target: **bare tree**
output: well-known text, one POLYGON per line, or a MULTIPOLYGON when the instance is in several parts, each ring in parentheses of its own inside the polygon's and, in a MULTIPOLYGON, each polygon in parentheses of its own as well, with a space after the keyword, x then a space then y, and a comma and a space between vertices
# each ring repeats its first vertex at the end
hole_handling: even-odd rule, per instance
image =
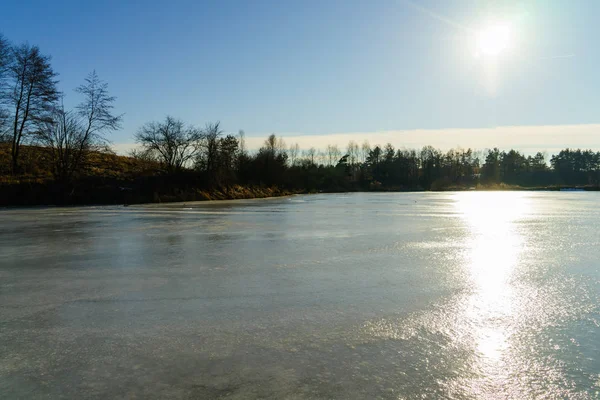
POLYGON ((354 166, 358 163, 359 155, 359 147, 357 143, 353 141, 348 142, 347 150, 349 165, 354 166))
POLYGON ((52 167, 52 172, 55 178, 63 182, 67 181, 68 179, 76 169, 79 158, 78 152, 82 146, 82 142, 84 135, 84 129, 78 116, 74 113, 66 111, 62 105, 55 109, 50 119, 45 120, 40 123, 38 134, 38 140, 43 145, 48 148, 52 167))
POLYGON ((235 163, 235 168, 238 175, 243 175, 246 167, 250 159, 246 145, 245 134, 244 130, 238 130, 238 149, 236 158, 235 163))
POLYGON ((4 79, 10 63, 11 55, 11 49, 10 44, 6 38, 0 32, 0 80, 4 79))
POLYGON ((121 128, 122 115, 113 115, 114 104, 116 97, 109 95, 107 83, 99 79, 95 69, 85 79, 85 83, 75 89, 76 92, 83 95, 84 99, 77 107, 77 113, 82 119, 84 126, 84 131, 81 146, 82 157, 84 148, 89 147, 95 144, 103 144, 107 142, 105 135, 106 133, 117 130, 121 128))
POLYGON ((281 155, 285 155, 283 156, 286 157, 286 160, 288 156, 287 153, 287 145, 283 138, 281 137, 279 138, 278 138, 276 146, 278 154, 281 155))
POLYGON ((309 161, 311 165, 315 165, 315 159, 317 155, 317 150, 313 147, 312 147, 304 152, 304 157, 309 161))
POLYGON ((337 165, 343 155, 342 152, 337 145, 335 145, 333 150, 334 160, 335 161, 333 165, 337 165))
POLYGON ((328 157, 326 152, 319 149, 317 151, 316 161, 316 165, 328 165, 328 157))
POLYGON ((0 106, 0 142, 6 141, 9 124, 9 115, 8 110, 4 107, 5 105, 3 100, 7 100, 1 95, 6 93, 8 88, 6 80, 9 66, 11 63, 12 54, 10 44, 0 32, 0 106))
POLYGON ((50 57, 42 55, 38 47, 25 44, 13 49, 13 60, 8 69, 8 79, 12 89, 7 94, 7 102, 13 117, 11 125, 12 140, 11 153, 13 174, 18 172, 18 163, 20 148, 25 136, 30 135, 42 121, 51 119, 57 101, 59 97, 59 93, 56 87, 57 82, 54 77, 58 76, 53 70, 50 64, 50 57))
POLYGON ((154 156, 149 152, 144 149, 134 148, 135 149, 131 149, 128 153, 128 156, 140 162, 148 164, 154 163, 156 160, 154 156))
POLYGON ((287 158, 287 152, 286 145, 285 141, 281 138, 277 138, 275 134, 272 134, 265 140, 263 149, 267 153, 274 158, 278 156, 282 156, 287 158))
POLYGON ((279 137, 276 142, 275 148, 278 155, 282 155, 283 156, 287 159, 288 155, 287 154, 287 145, 283 138, 281 137, 279 137))
POLYGON ((341 157, 341 151, 340 151, 338 146, 336 145, 327 145, 326 150, 326 154, 329 166, 335 166, 340 159, 341 157))
POLYGON ((239 130, 238 133, 238 142, 239 146, 238 151, 239 155, 244 156, 245 156, 247 152, 245 138, 245 134, 244 130, 239 130))
POLYGON ((62 104, 54 110, 50 118, 41 121, 37 135, 37 140, 50 149, 55 178, 65 181, 70 180, 75 173, 82 169, 89 157, 90 152, 102 150, 108 142, 104 135, 119 128, 122 117, 112 115, 113 103, 117 98, 108 95, 108 88, 106 83, 102 82, 94 70, 86 79, 84 84, 76 88, 76 92, 83 95, 83 99, 74 112, 67 112, 62 104))
POLYGON ((194 159, 200 148, 200 140, 202 136, 200 131, 192 126, 188 127, 180 120, 167 115, 165 122, 150 122, 141 127, 135 136, 136 142, 142 146, 145 152, 164 166, 167 171, 172 172, 180 171, 194 159))
POLYGON ((197 155, 196 163, 196 167, 206 172, 211 176, 214 176, 218 165, 219 148, 220 140, 223 132, 220 128, 220 122, 207 124, 201 135, 200 148, 197 155))
POLYGON ((333 146, 329 144, 328 144, 325 149, 325 151, 324 155, 326 159, 327 165, 330 166, 332 165, 334 161, 333 158, 333 146))
POLYGON ((371 151, 371 148, 369 143, 366 139, 362 144, 361 149, 361 162, 364 163, 367 161, 367 157, 368 158, 371 151))
POLYGON ((300 152, 299 143, 294 143, 296 144, 290 145, 289 152, 288 150, 290 164, 291 166, 295 166, 297 162, 300 152))

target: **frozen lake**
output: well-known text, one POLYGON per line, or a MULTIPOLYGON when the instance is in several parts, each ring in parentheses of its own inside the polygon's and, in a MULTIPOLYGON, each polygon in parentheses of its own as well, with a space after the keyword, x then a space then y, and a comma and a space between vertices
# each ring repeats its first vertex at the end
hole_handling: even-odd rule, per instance
POLYGON ((72 398, 85 399, 132 398, 323 399, 502 398, 598 398, 600 385, 600 193, 522 192, 468 192, 460 193, 370 193, 311 195, 265 200, 145 206, 17 209, 0 210, 0 399, 72 398))

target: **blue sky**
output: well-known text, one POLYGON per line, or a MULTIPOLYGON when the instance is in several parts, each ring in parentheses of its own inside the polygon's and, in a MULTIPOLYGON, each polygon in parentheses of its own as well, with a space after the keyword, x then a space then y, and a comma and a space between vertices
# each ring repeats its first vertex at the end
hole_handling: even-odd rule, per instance
POLYGON ((317 148, 328 140, 367 139, 374 143, 387 138, 397 145, 420 146, 420 136, 440 146, 531 146, 551 150, 549 144, 600 148, 594 131, 600 122, 599 70, 600 2, 593 0, 511 1, 457 0, 416 0, 190 1, 60 1, 54 2, 4 0, 0 17, 0 29, 12 42, 30 42, 52 56, 54 69, 60 73, 61 89, 68 93, 67 104, 77 101, 72 89, 94 68, 118 98, 117 110, 125 115, 123 130, 109 137, 117 145, 131 143, 134 132, 146 121, 158 120, 169 114, 199 125, 218 119, 229 133, 243 128, 251 140, 274 132, 304 143, 304 135, 313 135, 317 148), (511 24, 511 46, 490 65, 490 61, 475 57, 474 35, 493 20, 511 24), (538 133, 550 129, 551 139, 538 133))

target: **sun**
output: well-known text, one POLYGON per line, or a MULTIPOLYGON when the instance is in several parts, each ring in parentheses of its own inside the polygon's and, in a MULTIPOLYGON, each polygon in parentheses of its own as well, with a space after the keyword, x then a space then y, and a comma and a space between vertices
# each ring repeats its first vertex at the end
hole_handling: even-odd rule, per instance
POLYGON ((504 24, 494 24, 486 27, 479 32, 476 37, 478 50, 481 54, 494 57, 499 55, 509 47, 511 43, 511 30, 509 26, 504 24))

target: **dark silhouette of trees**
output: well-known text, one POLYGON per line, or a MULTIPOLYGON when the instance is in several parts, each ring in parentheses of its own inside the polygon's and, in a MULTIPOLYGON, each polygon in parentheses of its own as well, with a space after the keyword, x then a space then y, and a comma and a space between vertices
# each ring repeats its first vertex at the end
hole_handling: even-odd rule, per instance
POLYGON ((550 161, 552 167, 560 179, 561 183, 570 184, 598 184, 600 180, 600 152, 595 153, 590 150, 578 150, 565 149, 552 157, 550 161))
POLYGON ((220 128, 220 123, 208 124, 202 133, 200 141, 200 148, 196 160, 195 169, 204 174, 206 180, 212 185, 227 185, 235 183, 239 161, 240 154, 246 151, 239 145, 243 143, 243 133, 240 131, 240 140, 231 134, 222 138, 223 132, 220 128))
POLYGON ((348 156, 346 160, 348 172, 348 175, 351 181, 354 182, 358 180, 359 172, 359 167, 360 149, 357 143, 353 141, 349 141, 346 150, 346 155, 348 156))
POLYGON ((236 168, 238 156, 239 146, 237 138, 232 135, 227 135, 219 140, 218 170, 217 177, 217 182, 221 185, 229 185, 235 183, 237 178, 236 175, 236 168))
POLYGON ((39 123, 51 119, 59 96, 57 88, 56 74, 50 64, 50 56, 43 55, 37 46, 32 46, 25 44, 13 48, 8 70, 8 83, 12 89, 6 90, 3 96, 6 100, 11 117, 11 169, 13 174, 18 173, 18 164, 21 145, 26 137, 34 133, 39 123))
POLYGON ((316 148, 312 147, 304 151, 304 158, 303 163, 307 163, 310 165, 316 165, 316 160, 318 152, 316 148))
POLYGON ((166 171, 171 173, 180 171, 191 163, 201 148, 202 133, 196 128, 192 126, 186 126, 183 121, 167 115, 164 122, 150 122, 141 127, 135 136, 136 141, 142 148, 146 156, 160 163, 166 171))
POLYGON ((442 153, 431 146, 425 146, 421 151, 420 157, 421 159, 421 167, 422 171, 421 178, 421 184, 423 188, 430 189, 434 182, 441 177, 442 163, 442 153))
POLYGON ((527 162, 531 171, 536 172, 544 172, 548 170, 548 166, 546 162, 544 154, 538 151, 534 157, 529 156, 527 162))
POLYGON ((496 148, 487 152, 484 164, 481 169, 481 183, 505 183, 510 185, 533 186, 540 186, 556 184, 598 184, 598 164, 593 162, 599 155, 589 150, 583 151, 579 150, 575 151, 566 149, 551 158, 551 169, 547 164, 544 153, 538 152, 533 156, 526 156, 513 149, 506 152, 496 148))
POLYGON ((280 185, 285 183, 285 172, 287 168, 287 161, 288 157, 285 144, 283 140, 278 138, 273 134, 266 139, 263 145, 258 151, 253 160, 253 168, 256 173, 253 177, 255 182, 268 185, 280 185))
POLYGON ((501 171, 502 177, 504 182, 511 184, 516 184, 520 182, 523 175, 528 169, 527 161, 525 157, 519 152, 511 149, 508 153, 504 152, 503 151, 501 161, 501 171))
POLYGON ((500 183, 501 177, 501 156, 500 151, 497 147, 493 149, 488 151, 481 172, 481 178, 484 183, 500 183))
POLYGON ((220 122, 212 123, 207 124, 200 137, 200 147, 196 157, 196 168, 206 173, 210 178, 216 178, 219 161, 219 150, 220 140, 223 133, 220 127, 220 122))

